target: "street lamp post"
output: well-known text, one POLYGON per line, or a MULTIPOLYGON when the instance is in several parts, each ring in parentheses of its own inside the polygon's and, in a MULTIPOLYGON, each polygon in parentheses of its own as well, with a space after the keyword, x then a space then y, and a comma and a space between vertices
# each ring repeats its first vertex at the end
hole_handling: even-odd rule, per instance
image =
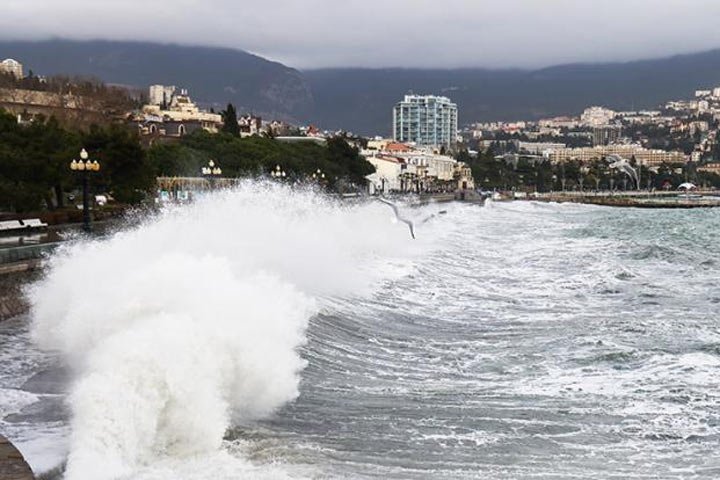
POLYGON ((202 167, 201 171, 204 176, 208 179, 210 184, 211 190, 214 189, 215 179, 219 177, 222 173, 221 169, 213 160, 209 160, 207 167, 202 167))
POLYGON ((275 169, 270 172, 270 175, 274 178, 280 180, 280 179, 284 179, 286 176, 286 172, 282 169, 280 165, 276 165, 275 169))
POLYGON ((86 150, 83 148, 80 153, 80 161, 73 159, 69 166, 72 171, 80 172, 82 176, 83 194, 83 230, 87 233, 91 233, 92 230, 89 195, 89 177, 91 172, 98 172, 100 169, 100 165, 97 160, 93 161, 89 160, 89 156, 86 150))
POLYGON ((325 173, 321 171, 322 170, 318 168, 312 175, 313 180, 319 182, 317 183, 322 183, 325 179, 325 173))

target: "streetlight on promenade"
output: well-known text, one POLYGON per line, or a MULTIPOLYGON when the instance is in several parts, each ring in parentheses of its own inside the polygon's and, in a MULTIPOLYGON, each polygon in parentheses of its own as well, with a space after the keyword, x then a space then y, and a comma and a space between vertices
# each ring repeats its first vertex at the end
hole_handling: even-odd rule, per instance
POLYGON ((320 183, 324 181, 325 179, 325 173, 321 171, 322 170, 318 168, 312 175, 312 177, 314 181, 318 181, 320 183))
POLYGON ((72 171, 78 172, 82 175, 83 195, 83 229, 86 233, 90 233, 92 231, 90 207, 89 202, 89 177, 92 172, 98 172, 100 169, 100 165, 97 160, 91 161, 86 150, 83 148, 80 153, 80 161, 73 159, 69 166, 72 171))
POLYGON ((207 166, 201 168, 202 173, 209 181, 211 189, 214 189, 215 179, 222 175, 222 171, 220 167, 213 161, 215 160, 209 160, 207 166))
POLYGON ((272 177, 279 180, 285 178, 286 176, 286 172, 282 169, 280 165, 276 165, 275 169, 270 172, 271 177, 272 177))

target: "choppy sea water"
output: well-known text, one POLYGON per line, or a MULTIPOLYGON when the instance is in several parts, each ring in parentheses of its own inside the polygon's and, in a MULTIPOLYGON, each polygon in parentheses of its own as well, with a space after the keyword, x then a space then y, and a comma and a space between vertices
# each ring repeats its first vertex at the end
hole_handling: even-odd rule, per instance
MULTIPOLYGON (((379 255, 375 243, 364 266, 376 271, 370 290, 322 290, 314 296, 318 305, 297 348, 305 364, 298 378, 299 395, 281 402, 272 414, 230 421, 220 450, 182 455, 166 446, 140 458, 122 478, 485 478, 720 478, 720 419, 718 387, 720 368, 719 210, 620 210, 592 206, 514 202, 472 206, 426 207, 415 212, 419 236, 428 242, 408 257, 394 252, 408 241, 401 225, 377 226, 394 248, 379 255)), ((0 427, 41 470, 63 461, 76 445, 69 412, 90 406, 63 406, 74 375, 65 373, 63 355, 39 351, 30 340, 26 318, 0 325, 0 427)), ((387 211, 374 207, 367 214, 387 220, 387 211)), ((268 375, 266 388, 274 388, 274 379, 268 375)), ((330 275, 323 265, 314 273, 330 275)), ((313 278, 304 274, 298 284, 313 278)))

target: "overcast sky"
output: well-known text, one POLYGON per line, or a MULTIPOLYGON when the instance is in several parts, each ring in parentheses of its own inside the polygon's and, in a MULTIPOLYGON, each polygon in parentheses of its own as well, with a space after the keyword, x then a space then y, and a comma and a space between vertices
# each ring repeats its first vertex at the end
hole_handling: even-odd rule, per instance
POLYGON ((535 67, 568 62, 622 60, 658 57, 720 47, 720 0, 251 0, 2 0, 0 8, 0 37, 7 39, 40 39, 47 38, 147 40, 194 45, 209 45, 239 48, 299 68, 343 66, 385 67, 535 67))

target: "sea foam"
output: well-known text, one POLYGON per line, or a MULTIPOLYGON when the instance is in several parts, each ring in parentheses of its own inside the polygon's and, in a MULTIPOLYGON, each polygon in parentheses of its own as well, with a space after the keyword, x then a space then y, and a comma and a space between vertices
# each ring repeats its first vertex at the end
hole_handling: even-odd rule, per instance
POLYGON ((234 424, 264 418, 298 396, 299 375, 305 364, 297 349, 303 345, 308 321, 319 310, 316 298, 329 295, 346 295, 370 289, 378 277, 386 274, 382 260, 410 254, 420 243, 411 245, 406 228, 388 222, 388 208, 377 204, 345 208, 316 193, 249 181, 237 189, 210 194, 185 207, 171 208, 136 227, 101 240, 77 242, 60 250, 51 260, 48 275, 31 290, 34 340, 43 348, 59 351, 74 373, 69 402, 72 413, 70 447, 66 471, 67 480, 109 480, 128 476, 162 459, 217 453, 227 429, 234 424))

